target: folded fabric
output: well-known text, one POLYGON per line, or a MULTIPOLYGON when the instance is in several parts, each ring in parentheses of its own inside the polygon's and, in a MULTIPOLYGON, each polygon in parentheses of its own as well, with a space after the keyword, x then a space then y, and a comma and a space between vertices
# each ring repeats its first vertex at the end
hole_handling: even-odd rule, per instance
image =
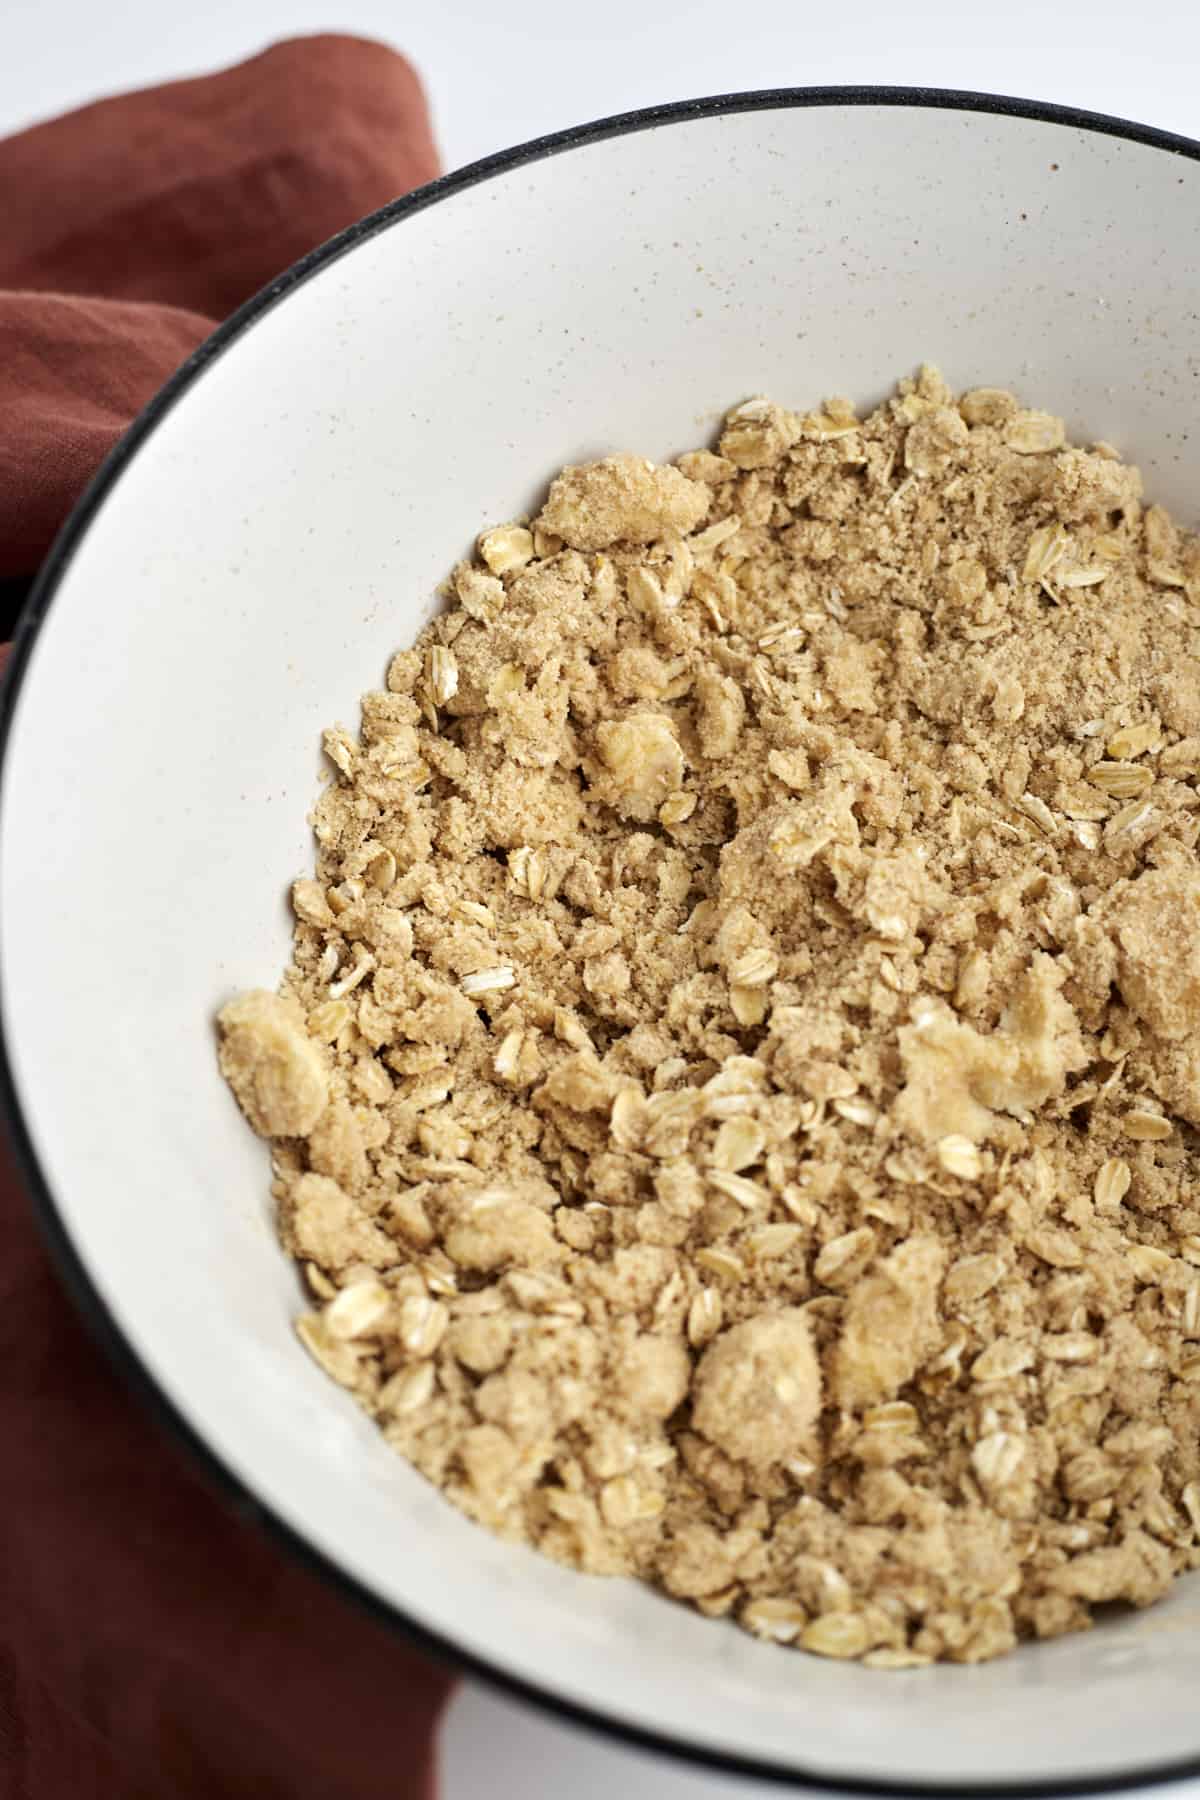
MULTIPOLYGON (((431 1793, 434 1731, 449 1680, 240 1517, 169 1440, 90 1340, 53 1273, 9 1154, 0 1149, 0 1800, 402 1800, 431 1793)), ((381 45, 329 36, 280 44, 234 70, 100 103, 0 143, 5 220, 0 240, 0 578, 30 577, 72 502, 140 407, 219 319, 300 255, 359 216, 437 173, 422 89, 408 63, 381 45)))
POLYGON ((383 46, 350 37, 324 36, 284 42, 229 71, 96 103, 0 142, 0 190, 5 196, 4 230, 0 235, 0 580, 31 575, 95 467, 150 396, 220 320, 297 258, 365 213, 433 177, 439 169, 423 94, 411 65, 383 46))

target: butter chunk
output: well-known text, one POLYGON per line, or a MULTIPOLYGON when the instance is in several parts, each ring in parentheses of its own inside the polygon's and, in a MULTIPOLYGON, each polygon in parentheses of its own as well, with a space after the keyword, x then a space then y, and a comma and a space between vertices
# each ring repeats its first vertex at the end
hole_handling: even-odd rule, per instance
POLYGON ((218 1015, 220 1068, 253 1130, 263 1137, 293 1137, 306 1135, 318 1121, 327 1101, 327 1075, 320 1047, 307 1036, 298 1004, 263 990, 251 990, 228 1003, 218 1015))
POLYGON ((690 480, 676 468, 631 455, 616 455, 592 464, 568 467, 555 479, 536 524, 579 551, 600 551, 618 542, 646 544, 672 532, 685 536, 699 525, 710 507, 710 490, 703 484, 690 480))

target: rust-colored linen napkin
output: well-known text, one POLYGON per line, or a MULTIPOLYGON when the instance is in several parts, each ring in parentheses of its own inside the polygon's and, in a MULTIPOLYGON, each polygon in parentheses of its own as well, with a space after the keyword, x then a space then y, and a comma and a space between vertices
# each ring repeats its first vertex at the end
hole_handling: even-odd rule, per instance
MULTIPOLYGON (((434 1732, 449 1680, 236 1515, 143 1410, 87 1335, 52 1271, 9 1155, 0 1146, 0 1800, 424 1800, 433 1790, 434 1732)), ((32 575, 70 505, 141 406, 222 317, 304 252, 359 216, 438 173, 424 98, 411 66, 380 44, 325 35, 282 43, 232 70, 98 103, 0 143, 0 575, 11 592, 32 575)))
POLYGON ((0 246, 0 579, 32 574, 72 502, 138 410, 223 317, 302 254, 367 212, 436 175, 438 168, 423 93, 410 64, 385 47, 354 38, 327 36, 287 41, 228 71, 99 102, 0 142, 0 193, 5 197, 0 246))

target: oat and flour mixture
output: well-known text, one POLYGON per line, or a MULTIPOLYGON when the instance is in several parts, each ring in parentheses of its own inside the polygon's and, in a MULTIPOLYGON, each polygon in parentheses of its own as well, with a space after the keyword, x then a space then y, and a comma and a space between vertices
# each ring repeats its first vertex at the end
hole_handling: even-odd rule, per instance
POLYGON ((1200 545, 1140 498, 1140 477, 1107 446, 1068 447, 1060 421, 992 388, 954 397, 930 369, 865 420, 838 399, 804 417, 755 399, 728 414, 718 445, 662 467, 625 455, 561 474, 536 520, 489 531, 449 584, 449 607, 363 700, 361 730, 326 733, 334 777, 316 806, 317 877, 295 882, 295 954, 279 996, 246 994, 221 1013, 221 1064, 254 1129, 272 1140, 280 1229, 312 1292, 299 1336, 420 1470, 484 1525, 588 1571, 634 1574, 770 1639, 882 1667, 981 1658, 1086 1625, 1098 1602, 1151 1603, 1200 1556, 1200 860, 1200 545))

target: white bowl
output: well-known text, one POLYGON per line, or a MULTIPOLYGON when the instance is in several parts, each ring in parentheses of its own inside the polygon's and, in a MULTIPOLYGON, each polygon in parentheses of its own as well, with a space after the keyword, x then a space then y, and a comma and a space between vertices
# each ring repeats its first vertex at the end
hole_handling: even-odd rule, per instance
POLYGON ((355 705, 435 607, 434 587, 481 526, 525 510, 561 463, 625 447, 665 457, 705 439, 723 405, 760 391, 803 405, 834 389, 871 403, 921 358, 937 360, 952 383, 1010 385, 1141 463, 1149 490, 1194 525, 1200 460, 1193 415, 1200 369, 1200 146, 1114 121, 977 95, 835 89, 740 96, 610 120, 491 159, 409 196, 306 259, 218 331, 150 407, 109 462, 60 538, 24 620, 4 704, 0 871, 3 1091, 30 1183, 75 1289, 215 1474, 256 1505, 282 1541, 387 1615, 510 1686, 635 1738, 731 1767, 857 1790, 1049 1793, 1200 1771, 1200 1576, 1180 1583, 1166 1604, 983 1667, 889 1674, 782 1653, 623 1581, 589 1579, 498 1541, 465 1520, 403 1463, 299 1348, 291 1329, 298 1284, 269 1224, 266 1160, 217 1076, 209 1019, 233 989, 276 982, 288 950, 285 881, 308 866, 319 730, 355 705))

